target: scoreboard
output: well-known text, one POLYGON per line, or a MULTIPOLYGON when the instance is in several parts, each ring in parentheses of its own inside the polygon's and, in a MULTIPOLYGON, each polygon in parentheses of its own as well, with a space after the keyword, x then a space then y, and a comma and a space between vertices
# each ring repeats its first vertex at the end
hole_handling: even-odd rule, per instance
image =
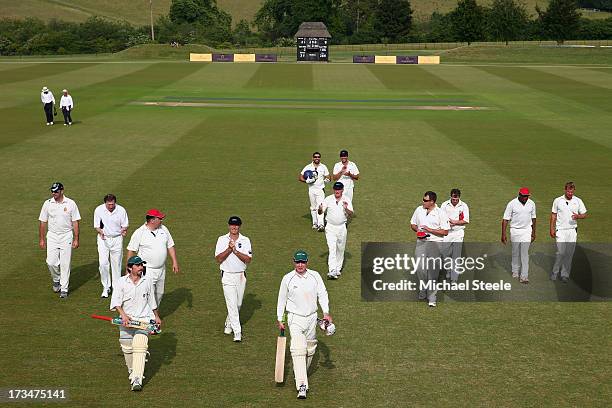
POLYGON ((329 61, 329 56, 328 51, 329 39, 324 37, 297 37, 297 61, 329 61))

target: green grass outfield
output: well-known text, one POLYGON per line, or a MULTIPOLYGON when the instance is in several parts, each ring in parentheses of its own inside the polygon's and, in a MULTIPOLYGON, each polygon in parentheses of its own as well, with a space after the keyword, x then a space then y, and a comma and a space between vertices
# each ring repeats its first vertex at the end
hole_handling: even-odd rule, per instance
MULTIPOLYGON (((473 215, 465 240, 497 242, 502 211, 521 185, 530 186, 539 212, 538 242, 552 242, 545 230, 552 199, 561 194, 564 182, 574 180, 591 216, 580 223, 580 241, 606 242, 610 241, 610 181, 612 177, 612 65, 607 57, 586 65, 576 52, 560 63, 528 66, 470 64, 429 66, 398 66, 266 64, 205 64, 135 60, 0 60, 0 155, 3 171, 1 255, 0 340, 3 346, 0 387, 67 388, 73 407, 145 404, 149 406, 292 406, 296 403, 290 363, 285 387, 273 384, 276 298, 281 276, 290 270, 293 250, 304 247, 311 255, 311 268, 326 273, 325 235, 311 231, 306 187, 295 179, 315 149, 323 153, 323 162, 332 167, 340 149, 347 148, 362 172, 353 200, 357 216, 349 229, 345 272, 340 280, 327 283, 338 334, 320 339, 308 400, 299 403, 305 406, 608 406, 612 396, 610 377, 612 337, 610 303, 441 303, 433 310, 420 303, 367 303, 360 300, 360 244, 367 241, 412 241, 409 220, 424 191, 432 188, 444 199, 451 187, 460 187, 473 215), (107 192, 114 192, 130 214, 132 231, 140 224, 147 209, 154 206, 168 213, 166 223, 175 238, 182 274, 168 277, 161 312, 165 325, 163 334, 151 340, 146 386, 140 394, 130 392, 115 328, 87 317, 92 313, 107 313, 108 301, 101 300, 92 212, 107 192), (76 200, 83 216, 80 248, 73 253, 70 297, 62 302, 52 291, 44 253, 37 245, 37 217, 52 181, 63 181, 67 196, 76 200), (225 310, 218 269, 212 257, 217 236, 225 233, 230 214, 239 214, 244 221, 242 232, 252 239, 254 253, 242 312, 244 342, 236 345, 222 333, 225 310), (46 127, 39 94, 42 85, 50 87, 58 98, 63 86, 73 92, 75 125, 46 127), (152 101, 219 101, 212 98, 231 98, 229 103, 261 104, 255 108, 154 107, 133 103, 152 101), (450 105, 491 107, 484 111, 429 111, 380 109, 342 110, 339 106, 450 105), (307 109, 292 109, 297 104, 318 105, 307 109)), ((533 264, 530 276, 535 284, 548 285, 546 271, 533 264)))

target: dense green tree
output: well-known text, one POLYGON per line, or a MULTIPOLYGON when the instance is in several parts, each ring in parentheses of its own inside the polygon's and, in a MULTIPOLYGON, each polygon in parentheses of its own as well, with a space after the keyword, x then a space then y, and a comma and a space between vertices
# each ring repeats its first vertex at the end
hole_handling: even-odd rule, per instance
POLYGON ((380 0, 374 16, 374 28, 380 39, 386 39, 391 42, 396 42, 401 39, 405 39, 410 31, 412 23, 412 9, 408 0, 380 0))
POLYGON ((519 39, 524 33, 529 21, 529 17, 524 4, 511 0, 494 0, 488 12, 488 34, 495 40, 499 40, 504 41, 507 45, 509 41, 519 39))
POLYGON ((450 14, 450 19, 453 32, 458 41, 467 42, 469 46, 474 41, 482 40, 484 37, 484 9, 477 4, 475 0, 460 0, 457 5, 457 6, 450 14))
POLYGON ((580 15, 577 6, 577 0, 551 0, 546 10, 542 11, 537 5, 536 8, 543 33, 546 37, 556 40, 558 44, 562 44, 566 40, 576 35, 579 27, 580 15))

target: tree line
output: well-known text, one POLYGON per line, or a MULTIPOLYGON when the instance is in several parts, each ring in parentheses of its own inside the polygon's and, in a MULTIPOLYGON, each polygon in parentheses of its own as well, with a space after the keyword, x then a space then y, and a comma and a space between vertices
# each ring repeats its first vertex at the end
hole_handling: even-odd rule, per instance
MULTIPOLYGON (((273 46, 289 46, 294 44, 293 37, 300 23, 306 21, 323 21, 332 35, 332 44, 436 42, 514 41, 521 40, 555 40, 561 43, 567 39, 584 40, 612 40, 612 18, 592 20, 581 17, 579 6, 602 10, 612 10, 612 0, 551 0, 545 10, 537 7, 535 16, 531 16, 521 0, 495 0, 487 7, 474 0, 460 0, 455 8, 447 13, 434 12, 426 21, 415 21, 409 0, 265 0, 252 22, 242 20, 232 27, 232 17, 218 7, 215 0, 173 0, 168 14, 157 19, 155 26, 155 43, 199 43, 221 48, 273 46)), ((92 17, 84 22, 77 23, 54 20, 47 22, 31 18, 23 20, 0 19, 0 55, 103 53, 114 52, 136 45, 150 42, 150 28, 146 26, 133 26, 126 22, 109 21, 100 17, 92 17)))

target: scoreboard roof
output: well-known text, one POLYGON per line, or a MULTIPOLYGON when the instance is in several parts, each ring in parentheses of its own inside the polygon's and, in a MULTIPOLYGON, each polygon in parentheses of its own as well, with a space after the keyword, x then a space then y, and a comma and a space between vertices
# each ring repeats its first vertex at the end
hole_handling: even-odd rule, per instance
POLYGON ((297 32, 294 37, 296 38, 301 37, 317 37, 332 38, 324 23, 322 22, 304 22, 301 23, 297 32))

